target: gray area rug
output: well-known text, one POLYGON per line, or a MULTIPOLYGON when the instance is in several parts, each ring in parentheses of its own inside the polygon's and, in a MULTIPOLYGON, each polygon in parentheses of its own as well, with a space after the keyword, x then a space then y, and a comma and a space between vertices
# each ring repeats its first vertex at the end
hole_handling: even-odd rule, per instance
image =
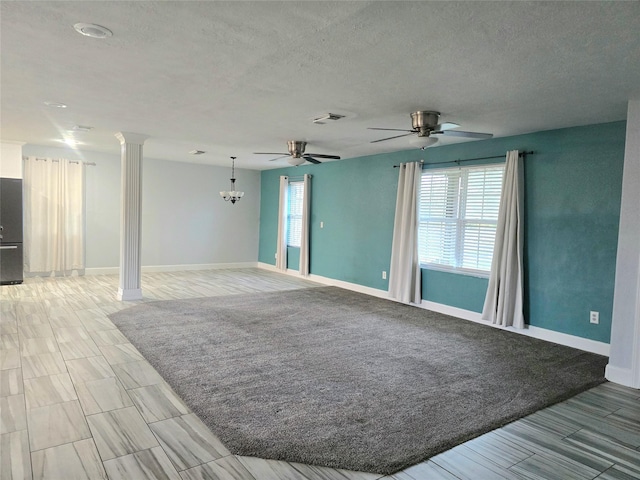
POLYGON ((321 287, 282 292, 155 302, 134 306, 109 317, 233 453, 244 455, 386 474, 400 470, 474 437, 603 382, 607 358, 463 320, 334 287, 321 287))

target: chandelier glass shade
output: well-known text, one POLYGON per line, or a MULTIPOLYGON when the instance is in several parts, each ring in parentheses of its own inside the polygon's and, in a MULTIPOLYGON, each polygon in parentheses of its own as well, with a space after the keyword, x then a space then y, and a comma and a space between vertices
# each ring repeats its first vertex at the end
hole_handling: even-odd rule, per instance
POLYGON ((229 201, 234 204, 238 201, 244 196, 244 192, 236 190, 235 183, 236 179, 235 178, 235 161, 236 157, 230 157, 232 160, 232 175, 230 180, 231 182, 231 187, 229 191, 219 191, 220 195, 225 201, 229 201))

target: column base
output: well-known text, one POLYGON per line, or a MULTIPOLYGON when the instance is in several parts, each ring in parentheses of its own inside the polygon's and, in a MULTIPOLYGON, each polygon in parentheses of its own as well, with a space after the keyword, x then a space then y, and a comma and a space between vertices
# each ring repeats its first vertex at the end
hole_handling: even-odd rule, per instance
POLYGON ((143 298, 141 289, 126 289, 118 288, 117 299, 123 301, 141 300, 143 298))
POLYGON ((606 367, 605 372, 605 378, 610 381, 618 384, 636 389, 640 389, 640 385, 634 382, 632 369, 623 368, 614 366, 609 363, 606 367))

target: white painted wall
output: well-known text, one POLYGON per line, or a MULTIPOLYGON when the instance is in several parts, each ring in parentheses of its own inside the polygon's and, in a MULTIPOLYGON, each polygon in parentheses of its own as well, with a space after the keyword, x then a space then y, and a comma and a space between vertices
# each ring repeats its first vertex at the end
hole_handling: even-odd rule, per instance
POLYGON ((229 189, 232 165, 227 168, 150 159, 143 160, 142 239, 142 265, 178 265, 247 262, 257 262, 259 229, 260 172, 236 169, 237 187, 245 192, 245 196, 235 206, 219 197, 219 191, 229 189))
MULTIPOLYGON (((258 262, 260 171, 236 169, 237 187, 246 192, 244 198, 234 205, 223 201, 217 192, 228 188, 231 169, 211 166, 144 158, 143 163, 142 234, 142 267, 171 266, 189 266, 252 262, 258 262)), ((120 194, 120 156, 94 152, 79 152, 74 149, 25 145, 22 155, 80 160, 97 164, 87 167, 86 188, 86 260, 87 272, 95 271, 116 272, 119 264, 120 194)))
POLYGON ((627 119, 627 125, 618 244, 611 338, 609 363, 607 367, 606 376, 609 380, 636 388, 640 388, 640 100, 629 101, 627 119))
POLYGON ((22 147, 23 143, 2 141, 0 144, 0 177, 7 178, 22 178, 22 147))

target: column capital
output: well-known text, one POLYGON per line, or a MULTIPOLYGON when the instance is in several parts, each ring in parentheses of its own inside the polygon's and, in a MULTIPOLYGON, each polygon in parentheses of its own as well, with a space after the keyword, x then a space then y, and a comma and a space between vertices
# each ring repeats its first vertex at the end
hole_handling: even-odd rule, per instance
POLYGON ((143 145, 146 139, 150 138, 148 135, 132 133, 130 132, 119 132, 114 135, 120 142, 123 146, 126 143, 130 143, 134 144, 143 145))

